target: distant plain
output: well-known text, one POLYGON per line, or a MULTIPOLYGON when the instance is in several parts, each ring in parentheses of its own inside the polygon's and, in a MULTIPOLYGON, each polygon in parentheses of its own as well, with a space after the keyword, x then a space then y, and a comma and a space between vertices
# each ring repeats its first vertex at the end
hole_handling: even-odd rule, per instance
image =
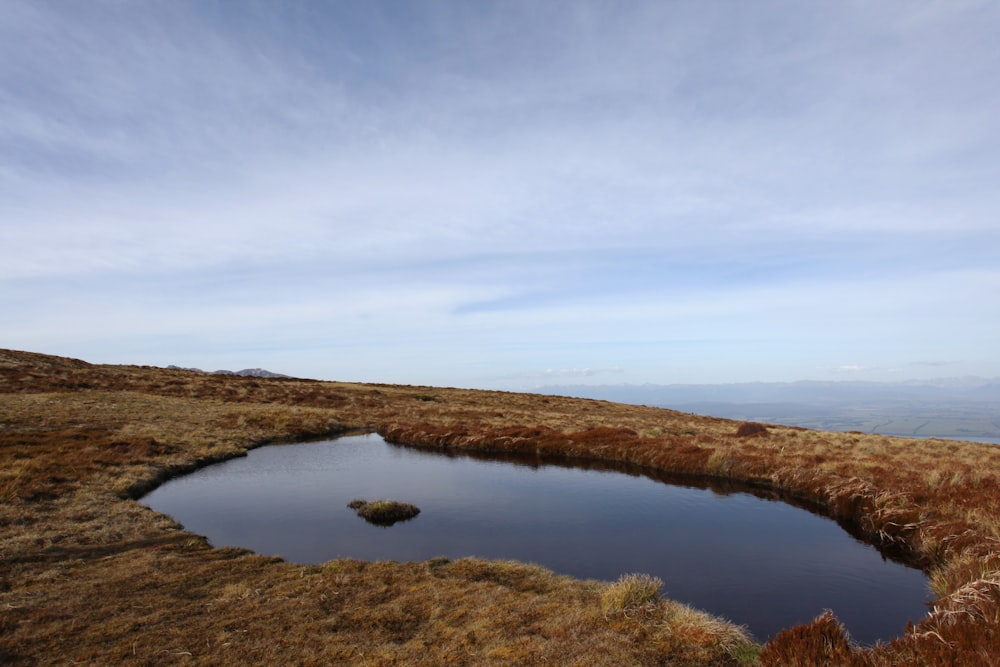
POLYGON ((852 432, 910 437, 957 439, 1000 444, 1000 379, 970 377, 902 383, 848 382, 747 383, 708 385, 553 385, 540 388, 539 392, 677 409, 715 417, 780 424, 827 431, 852 432))

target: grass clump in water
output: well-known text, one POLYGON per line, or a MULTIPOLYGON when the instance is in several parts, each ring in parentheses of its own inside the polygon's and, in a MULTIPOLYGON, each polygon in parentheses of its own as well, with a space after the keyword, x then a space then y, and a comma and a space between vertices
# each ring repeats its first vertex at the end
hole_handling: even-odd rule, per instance
POLYGON ((382 526, 389 526, 401 521, 412 519, 420 513, 420 509, 412 504, 383 499, 368 501, 361 499, 354 499, 347 506, 356 511, 358 515, 370 523, 382 526))

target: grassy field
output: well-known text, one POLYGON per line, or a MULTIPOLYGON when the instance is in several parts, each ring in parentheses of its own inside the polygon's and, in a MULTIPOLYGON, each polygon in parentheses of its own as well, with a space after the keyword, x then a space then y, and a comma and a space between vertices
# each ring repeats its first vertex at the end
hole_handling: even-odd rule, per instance
POLYGON ((665 410, 587 400, 500 392, 223 376, 144 367, 110 366, 14 351, 0 351, 0 664, 544 664, 983 665, 1000 653, 1000 450, 984 445, 771 427, 757 434, 737 423, 665 410), (890 643, 868 648, 854 647, 829 613, 756 647, 738 627, 658 596, 659 582, 637 575, 612 584, 570 579, 527 564, 461 559, 407 564, 342 560, 305 567, 239 550, 215 548, 134 500, 164 480, 210 462, 244 454, 249 447, 364 430, 380 432, 387 440, 423 447, 522 452, 636 464, 663 471, 744 481, 810 501, 869 541, 926 569, 938 600, 929 614, 890 643))

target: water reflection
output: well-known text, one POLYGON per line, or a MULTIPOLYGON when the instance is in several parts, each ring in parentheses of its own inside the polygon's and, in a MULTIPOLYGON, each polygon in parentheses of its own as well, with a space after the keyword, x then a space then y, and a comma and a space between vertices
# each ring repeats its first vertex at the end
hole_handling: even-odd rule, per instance
POLYGON ((536 563, 576 577, 612 580, 626 572, 646 572, 662 578, 668 596, 744 624, 760 639, 832 608, 858 642, 869 643, 901 634, 908 620, 917 620, 925 613, 926 585, 923 573, 885 559, 872 547, 855 540, 831 521, 733 484, 712 483, 700 487, 668 476, 599 462, 580 462, 570 469, 536 457, 457 455, 388 445, 377 436, 359 436, 324 442, 267 447, 168 482, 143 499, 148 506, 170 515, 217 546, 240 546, 302 563, 316 563, 343 556, 371 560, 424 560, 435 556, 505 558, 536 563), (354 498, 387 498, 416 504, 422 512, 413 520, 386 528, 365 524, 346 505, 354 498))

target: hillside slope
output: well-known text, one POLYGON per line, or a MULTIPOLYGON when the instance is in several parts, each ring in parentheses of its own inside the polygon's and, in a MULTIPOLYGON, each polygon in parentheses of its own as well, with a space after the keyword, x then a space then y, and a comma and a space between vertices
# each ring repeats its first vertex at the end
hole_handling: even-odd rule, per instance
POLYGON ((775 637, 760 654, 761 664, 981 664, 981 655, 1000 655, 1000 490, 1000 451, 980 444, 811 431, 789 427, 747 428, 733 422, 660 409, 530 394, 201 374, 177 369, 102 365, 24 352, 0 351, 0 662, 22 665, 42 662, 246 664, 252 662, 383 664, 736 664, 753 660, 754 650, 737 628, 667 601, 626 609, 601 608, 610 586, 560 577, 537 567, 466 559, 409 564, 333 561, 322 566, 303 567, 233 549, 216 549, 133 499, 173 475, 263 444, 363 430, 375 430, 391 441, 424 447, 539 452, 551 455, 626 462, 677 473, 745 481, 806 499, 866 539, 930 570, 938 600, 932 613, 889 645, 864 650, 849 645, 835 619, 828 616, 775 637))

